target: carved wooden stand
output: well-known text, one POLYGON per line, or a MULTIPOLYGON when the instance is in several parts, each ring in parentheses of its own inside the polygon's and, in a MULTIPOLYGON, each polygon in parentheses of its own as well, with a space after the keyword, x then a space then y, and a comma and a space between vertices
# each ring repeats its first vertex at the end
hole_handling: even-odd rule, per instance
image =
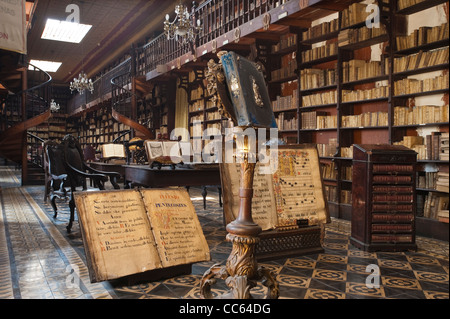
POLYGON ((265 299, 277 299, 279 296, 279 287, 273 275, 269 270, 262 267, 258 267, 255 255, 255 249, 259 239, 258 235, 263 231, 260 226, 253 221, 252 216, 251 206, 253 194, 253 180, 256 163, 249 163, 248 154, 244 154, 244 159, 241 165, 240 196, 240 203, 239 214, 237 219, 228 224, 226 228, 228 232, 226 239, 232 243, 232 250, 228 258, 225 266, 218 264, 213 265, 203 276, 201 283, 201 297, 209 299, 213 298, 210 287, 216 283, 216 278, 222 279, 230 289, 228 293, 217 297, 221 299, 254 299, 249 290, 255 287, 257 282, 261 280, 268 289, 265 299))

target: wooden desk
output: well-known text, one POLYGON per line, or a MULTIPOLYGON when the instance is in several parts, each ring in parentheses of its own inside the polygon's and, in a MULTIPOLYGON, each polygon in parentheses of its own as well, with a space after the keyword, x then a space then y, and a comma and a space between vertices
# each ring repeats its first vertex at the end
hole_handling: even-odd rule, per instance
POLYGON ((222 206, 221 195, 221 181, 219 168, 201 168, 197 169, 185 168, 180 168, 172 169, 168 167, 162 167, 161 169, 151 168, 145 165, 123 165, 126 187, 131 188, 137 186, 150 187, 159 188, 157 187, 183 186, 188 188, 192 186, 201 186, 205 210, 206 208, 206 197, 207 193, 206 188, 208 186, 213 186, 218 187, 219 193, 219 198, 220 206, 222 206))

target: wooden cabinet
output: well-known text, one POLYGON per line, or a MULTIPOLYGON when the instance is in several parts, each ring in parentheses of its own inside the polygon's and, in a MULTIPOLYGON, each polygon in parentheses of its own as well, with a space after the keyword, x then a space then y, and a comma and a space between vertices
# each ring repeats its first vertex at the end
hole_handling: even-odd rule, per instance
POLYGON ((416 191, 415 187, 416 153, 410 149, 403 146, 397 146, 378 144, 356 144, 353 151, 352 194, 352 223, 350 240, 353 245, 367 251, 381 250, 386 251, 398 251, 416 249, 415 236, 416 191))

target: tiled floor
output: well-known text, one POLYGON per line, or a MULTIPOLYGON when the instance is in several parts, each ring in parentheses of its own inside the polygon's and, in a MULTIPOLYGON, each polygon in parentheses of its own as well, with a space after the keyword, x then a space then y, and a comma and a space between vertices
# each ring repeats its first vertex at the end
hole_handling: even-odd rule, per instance
MULTIPOLYGON (((60 203, 61 210, 55 220, 50 204, 43 201, 43 186, 19 187, 18 172, 9 167, 0 167, 0 299, 74 299, 108 298, 115 299, 138 299, 199 298, 199 283, 202 276, 212 264, 225 261, 229 254, 231 245, 225 241, 226 230, 222 222, 222 212, 216 192, 209 191, 207 209, 203 209, 200 192, 194 188, 189 191, 211 251, 212 261, 193 265, 191 274, 180 276, 159 281, 128 285, 120 281, 111 281, 99 283, 90 283, 79 226, 75 221, 72 233, 68 234, 65 229, 69 216, 67 205, 60 203), (78 278, 73 275, 75 269, 80 274, 78 278)), ((258 263, 274 271, 280 287, 280 299, 363 299, 370 298, 393 299, 449 299, 449 243, 418 237, 418 252, 389 252, 366 253, 352 246, 349 242, 350 222, 335 219, 326 228, 323 253, 300 256, 258 263), (366 269, 369 264, 380 269, 379 287, 367 287, 366 282, 370 273, 366 269)), ((220 294, 225 291, 225 284, 219 283, 212 289, 214 294, 220 294)), ((255 295, 259 296, 264 288, 259 282, 255 295)))

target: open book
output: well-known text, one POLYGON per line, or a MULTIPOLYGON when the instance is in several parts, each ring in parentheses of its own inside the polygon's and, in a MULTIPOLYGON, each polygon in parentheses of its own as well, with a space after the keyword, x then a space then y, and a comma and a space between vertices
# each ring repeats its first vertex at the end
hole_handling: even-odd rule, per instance
POLYGON ((209 248, 188 193, 184 188, 176 189, 141 189, 86 192, 78 192, 74 193, 84 244, 91 282, 96 282, 113 279, 156 269, 210 260, 209 248))
POLYGON ((146 150, 149 163, 155 161, 163 163, 178 163, 182 161, 182 157, 181 152, 182 150, 178 141, 173 141, 169 140, 165 141, 149 140, 145 140, 144 145, 146 150))
MULTIPOLYGON (((264 164, 258 162, 255 169, 253 185, 252 214, 254 222, 260 225, 263 230, 278 229, 296 227, 301 224, 314 225, 330 222, 328 206, 324 193, 322 180, 320 172, 320 165, 316 146, 312 144, 293 145, 279 146, 271 161, 264 164), (265 170, 263 165, 274 165, 273 170, 265 170)), ((239 207, 240 163, 224 163, 220 165, 223 195, 223 205, 226 224, 238 217, 239 207)))
POLYGON ((102 157, 105 158, 126 158, 124 146, 121 144, 115 144, 109 143, 111 144, 106 144, 102 145, 102 157))

